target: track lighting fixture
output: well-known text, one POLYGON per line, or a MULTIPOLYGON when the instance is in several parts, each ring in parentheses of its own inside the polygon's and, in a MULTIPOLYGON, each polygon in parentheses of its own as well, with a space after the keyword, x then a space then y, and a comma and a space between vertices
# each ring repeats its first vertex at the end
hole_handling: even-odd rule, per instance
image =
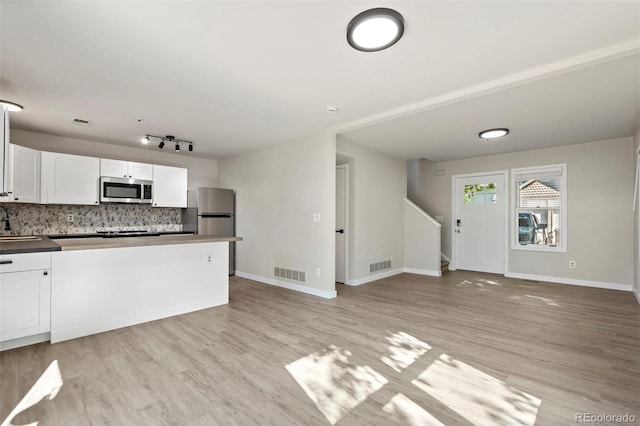
POLYGON ((188 151, 193 153, 193 148, 194 142, 186 140, 178 139, 174 136, 170 135, 162 136, 158 136, 146 134, 142 137, 141 141, 143 144, 147 144, 151 138, 155 138, 160 140, 158 147, 159 149, 163 149, 166 143, 175 143, 175 151, 180 153, 180 144, 188 144, 188 151))

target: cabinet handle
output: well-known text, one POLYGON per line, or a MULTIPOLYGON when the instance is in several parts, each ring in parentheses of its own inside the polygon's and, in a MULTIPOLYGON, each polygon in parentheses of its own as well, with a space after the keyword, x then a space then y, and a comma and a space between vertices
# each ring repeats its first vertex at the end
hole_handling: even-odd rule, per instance
POLYGON ((0 260, 0 265, 12 264, 14 262, 11 260, 2 260, 1 262, 0 260))

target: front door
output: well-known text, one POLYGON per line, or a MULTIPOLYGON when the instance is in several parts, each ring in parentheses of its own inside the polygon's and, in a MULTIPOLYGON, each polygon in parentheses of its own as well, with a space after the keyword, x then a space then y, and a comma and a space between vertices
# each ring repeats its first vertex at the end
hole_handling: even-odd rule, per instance
POLYGON ((454 216, 452 225, 453 231, 453 241, 454 267, 458 269, 505 274, 506 215, 507 197, 505 172, 498 172, 484 175, 462 176, 454 176, 454 199, 453 206, 454 216))

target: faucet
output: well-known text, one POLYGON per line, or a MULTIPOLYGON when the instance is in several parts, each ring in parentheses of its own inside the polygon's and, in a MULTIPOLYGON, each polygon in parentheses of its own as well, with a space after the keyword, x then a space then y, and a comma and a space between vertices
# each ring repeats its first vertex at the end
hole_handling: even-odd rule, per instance
POLYGON ((5 228, 3 228, 7 231, 10 231, 11 229, 9 218, 9 213, 6 207, 2 206, 0 206, 0 210, 4 211, 4 216, 5 228))

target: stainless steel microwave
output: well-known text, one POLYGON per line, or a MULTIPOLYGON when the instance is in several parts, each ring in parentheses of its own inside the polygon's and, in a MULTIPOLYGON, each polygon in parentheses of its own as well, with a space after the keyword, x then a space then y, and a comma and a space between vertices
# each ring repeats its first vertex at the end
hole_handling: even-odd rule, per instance
POLYGON ((100 203, 131 203, 148 204, 152 203, 153 189, 153 182, 148 180, 141 180, 126 178, 109 177, 103 176, 100 179, 100 203))

